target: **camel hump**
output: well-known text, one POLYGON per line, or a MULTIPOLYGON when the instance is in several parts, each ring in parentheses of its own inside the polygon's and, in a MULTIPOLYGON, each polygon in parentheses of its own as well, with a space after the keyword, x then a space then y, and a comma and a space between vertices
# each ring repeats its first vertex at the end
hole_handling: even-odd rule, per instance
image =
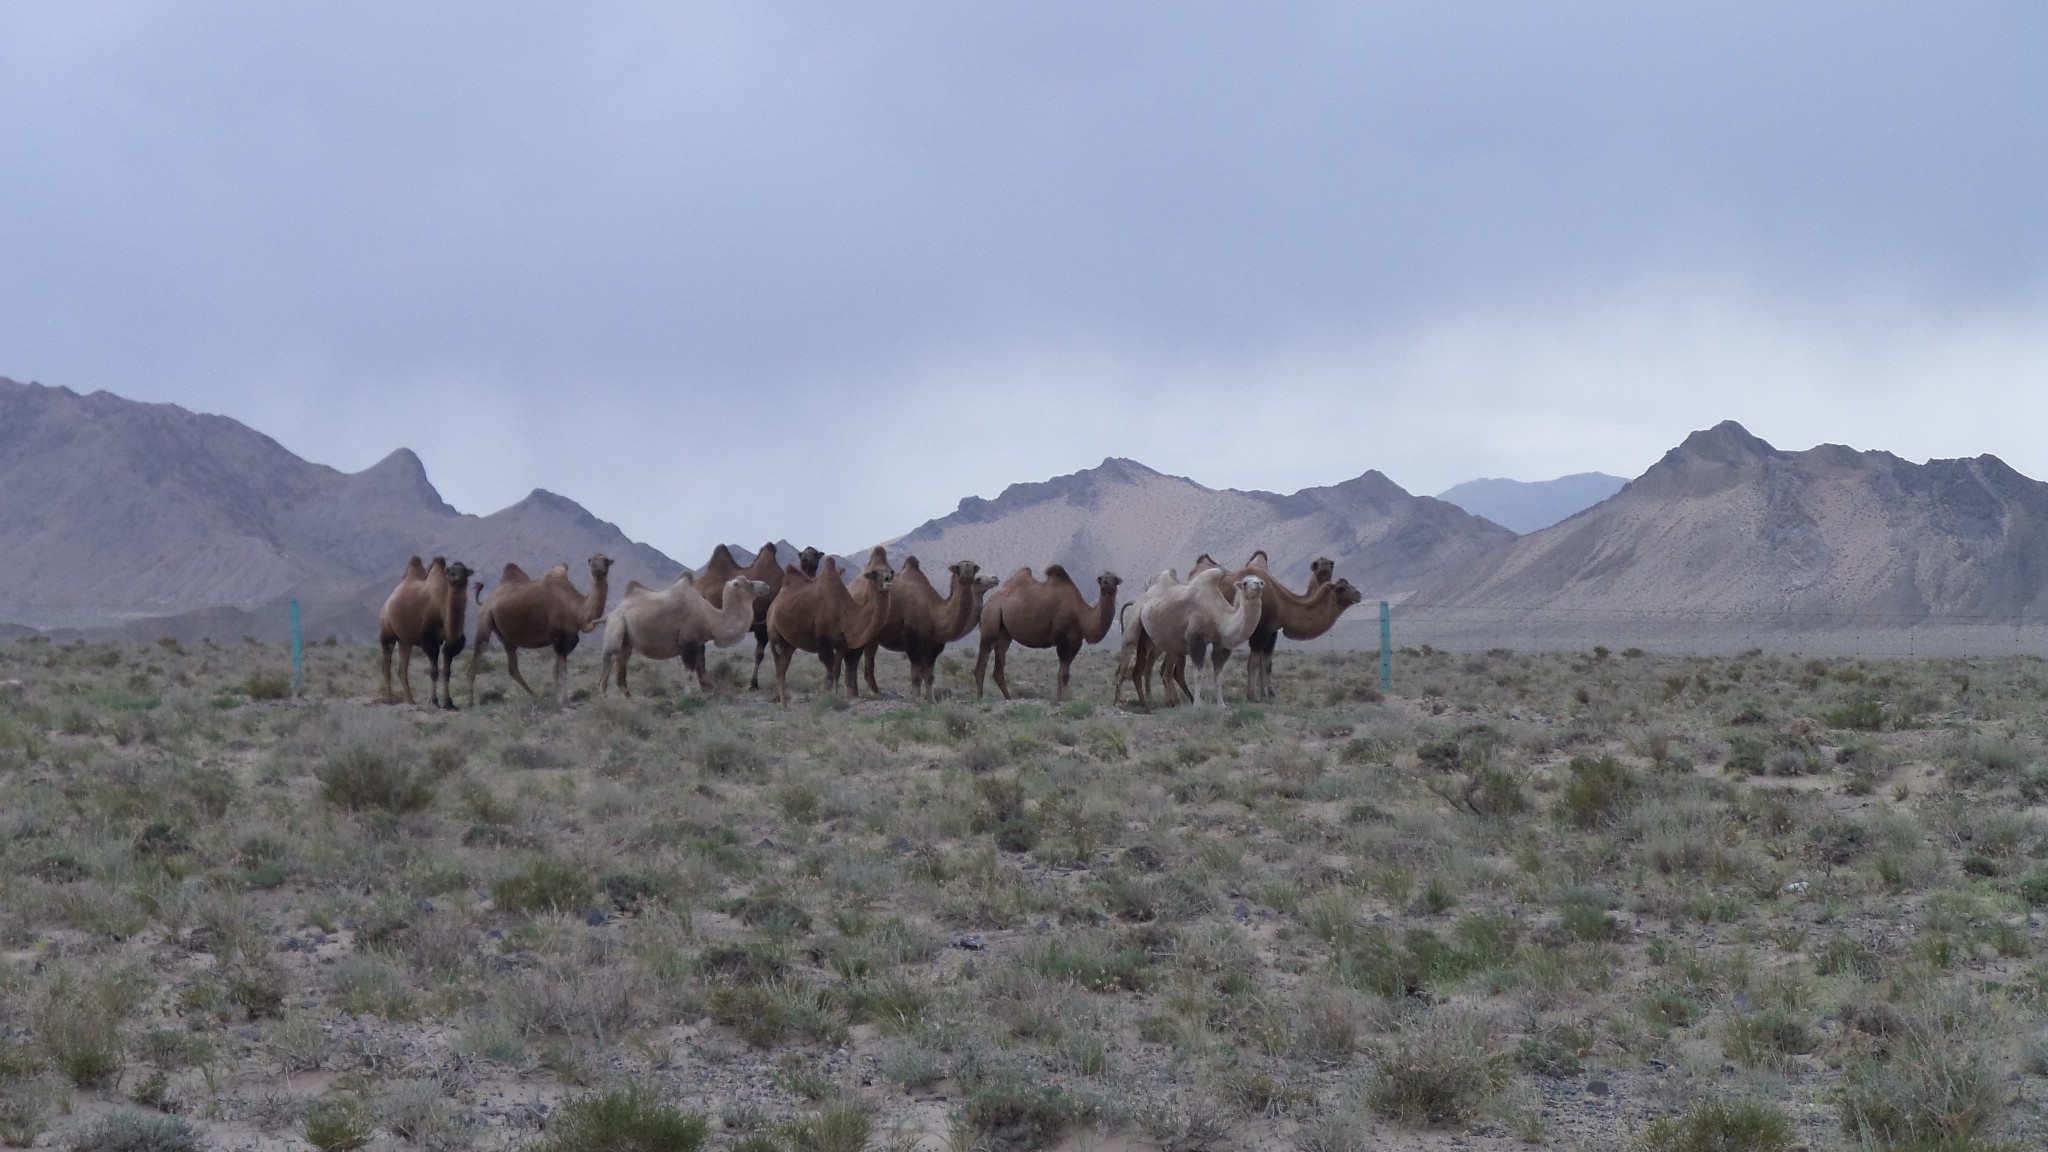
POLYGON ((1210 554, 1205 552, 1196 558, 1192 571, 1197 572, 1213 568, 1220 568, 1221 566, 1210 554))
POLYGON ((1018 583, 1035 582, 1035 577, 1031 566, 1024 566, 1016 570, 1004 583, 1018 583))
POLYGON ((408 559, 402 579, 411 580, 425 579, 426 570, 419 555, 413 555, 408 559))
POLYGON ((1266 569, 1270 567, 1268 554, 1265 550, 1261 549, 1254 552, 1247 561, 1245 567, 1252 568, 1266 569))
POLYGON ((723 564, 736 565, 736 561, 728 545, 720 542, 715 548, 707 567, 723 564))
POLYGON ((632 580, 628 582, 625 592, 625 595, 629 597, 638 594, 643 594, 647 593, 651 590, 636 580, 632 580))
POLYGON ((1047 583, 1057 583, 1072 584, 1073 580, 1064 566, 1057 564, 1051 564, 1045 568, 1045 578, 1047 583))
POLYGON ((531 583, 532 579, 524 570, 515 563, 507 562, 501 572, 501 585, 531 583))
POLYGON ((567 562, 562 562, 545 570, 542 579, 567 579, 569 575, 569 566, 567 562))
POLYGON ((918 557, 913 554, 905 557, 902 562, 902 569, 909 571, 921 571, 921 565, 918 557))

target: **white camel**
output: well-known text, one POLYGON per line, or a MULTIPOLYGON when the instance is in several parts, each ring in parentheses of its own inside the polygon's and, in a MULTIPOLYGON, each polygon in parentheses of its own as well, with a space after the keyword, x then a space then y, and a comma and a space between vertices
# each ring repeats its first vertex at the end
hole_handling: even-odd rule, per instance
MULTIPOLYGON (((1221 587, 1225 573, 1218 569, 1208 569, 1176 587, 1165 589, 1139 613, 1146 640, 1167 661, 1183 656, 1199 668, 1208 662, 1208 686, 1216 704, 1222 704, 1220 672, 1234 648, 1247 641, 1261 618, 1265 580, 1249 574, 1236 581, 1237 596, 1234 606, 1221 587)), ((1189 689, 1183 680, 1181 687, 1196 705, 1203 703, 1200 688, 1189 689)))
POLYGON ((750 633, 754 620, 754 601, 770 592, 769 584, 742 576, 730 579, 721 588, 721 606, 716 607, 693 585, 694 575, 686 569, 670 587, 657 591, 632 582, 618 605, 606 616, 602 652, 604 669, 601 692, 607 694, 615 672, 622 693, 630 697, 628 662, 635 652, 650 659, 663 660, 683 657, 687 666, 693 663, 701 691, 710 691, 703 648, 707 642, 722 648, 733 647, 750 633))
POLYGON ((1120 611, 1121 638, 1113 688, 1113 701, 1120 705, 1122 691, 1126 682, 1130 683, 1141 706, 1149 708, 1149 690, 1156 647, 1147 639, 1142 623, 1143 608, 1169 590, 1183 585, 1176 570, 1169 568, 1160 572, 1135 599, 1124 605, 1120 611))

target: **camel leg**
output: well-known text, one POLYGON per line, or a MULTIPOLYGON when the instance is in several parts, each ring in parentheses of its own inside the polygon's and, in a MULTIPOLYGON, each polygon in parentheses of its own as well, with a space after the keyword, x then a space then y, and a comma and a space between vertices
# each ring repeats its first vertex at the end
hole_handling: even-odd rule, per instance
POLYGON ((1201 690, 1205 663, 1208 656, 1208 643, 1201 639, 1193 639, 1189 644, 1186 663, 1193 666, 1196 674, 1196 679, 1193 698, 1193 704, 1198 707, 1202 704, 1201 690))
POLYGON ((1186 678, 1187 657, 1183 654, 1176 654, 1163 661, 1162 676, 1169 697, 1175 705, 1198 702, 1188 685, 1186 678))
MULTIPOLYGON (((765 622, 757 622, 752 630, 757 642, 756 647, 756 657, 750 686, 750 690, 760 690, 760 672, 764 657, 769 647, 769 637, 765 622)), ((707 681, 705 687, 707 694, 709 690, 707 681)))
POLYGON ((1012 698, 1007 685, 1006 668, 1007 651, 1010 643, 1010 636, 1005 631, 999 633, 994 646, 994 657, 993 678, 1003 697, 1007 701, 1012 698))
POLYGON ((380 638, 382 653, 383 701, 387 703, 395 703, 392 678, 392 659, 395 640, 390 638, 380 638))
POLYGON ((879 697, 881 693, 875 678, 875 668, 879 644, 871 644, 860 651, 860 664, 870 694, 879 697))
MULTIPOLYGON (((840 656, 845 672, 848 699, 857 701, 860 695, 859 676, 864 650, 868 655, 868 659, 872 659, 872 647, 866 650, 854 649, 845 649, 840 656)), ((870 676, 870 688, 874 687, 870 676)), ((874 691, 875 695, 880 696, 879 691, 874 691)))
POLYGON ((565 645, 559 642, 555 645, 554 694, 558 705, 567 705, 569 692, 569 655, 575 645, 573 640, 565 645))
POLYGON ((518 665, 517 648, 508 643, 504 646, 507 658, 507 669, 510 676, 517 684, 531 696, 538 696, 524 678, 518 665))
POLYGON ((471 659, 468 666, 467 673, 468 702, 471 707, 476 706, 476 695, 475 684, 481 658, 491 637, 492 627, 490 619, 480 620, 471 650, 471 659))
POLYGON ((1137 643, 1132 674, 1132 687, 1140 707, 1149 712, 1151 708, 1150 695, 1154 663, 1158 655, 1146 636, 1141 634, 1137 643))
POLYGON ((1080 644, 1076 643, 1072 646, 1060 645, 1056 648, 1059 664, 1056 686, 1055 702, 1066 702, 1070 696, 1071 664, 1080 649, 1080 644))
MULTIPOLYGON (((1218 646, 1212 652, 1210 663, 1210 678, 1212 691, 1216 702, 1220 707, 1224 702, 1221 689, 1222 669, 1232 655, 1232 650, 1218 646)), ((1247 701, 1252 698, 1248 694, 1247 701)))
POLYGON ((402 642, 398 654, 398 668, 399 680, 402 687, 407 705, 415 705, 416 701, 409 680, 409 667, 412 654, 412 645, 402 642))
POLYGON ((617 656, 617 673, 619 686, 624 697, 630 698, 631 694, 628 682, 629 651, 622 646, 617 656))
POLYGON ((774 643, 774 671, 778 701, 782 706, 787 707, 788 703, 787 674, 794 648, 779 640, 774 643))
POLYGON ((977 700, 984 695, 986 673, 991 653, 995 642, 993 637, 985 635, 980 640, 978 654, 974 674, 977 700))
POLYGON ((422 646, 429 664, 430 682, 430 707, 437 707, 441 704, 440 691, 440 682, 442 658, 442 645, 431 642, 422 646))

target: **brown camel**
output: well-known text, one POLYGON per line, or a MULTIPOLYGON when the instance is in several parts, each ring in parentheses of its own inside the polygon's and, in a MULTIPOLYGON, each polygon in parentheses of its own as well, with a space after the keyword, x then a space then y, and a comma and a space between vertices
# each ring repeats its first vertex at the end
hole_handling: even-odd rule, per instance
POLYGON ((980 619, 981 638, 975 674, 977 697, 984 692, 984 677, 992 651, 995 657, 994 678, 1006 701, 1010 696, 1006 678, 1006 654, 1011 642, 1030 648, 1055 648, 1059 661, 1055 700, 1064 701, 1070 697, 1071 661, 1084 644, 1100 643, 1116 618, 1116 591, 1122 580, 1108 571, 1097 576, 1098 600, 1091 606, 1085 602, 1080 591, 1062 565, 1048 565, 1044 581, 1034 578, 1029 568, 1021 568, 986 596, 980 619))
POLYGON ((398 676, 408 705, 415 702, 409 679, 409 664, 414 646, 424 650, 430 663, 432 705, 452 710, 452 664, 465 645, 465 621, 471 572, 463 563, 447 564, 442 556, 435 556, 430 565, 422 566, 419 556, 411 556, 401 580, 384 604, 379 621, 385 701, 395 702, 392 687, 392 658, 394 646, 399 650, 398 676))
POLYGON ((788 705, 787 672, 793 653, 799 649, 817 654, 826 667, 829 688, 836 689, 839 672, 844 670, 850 694, 857 696, 857 653, 875 639, 888 615, 893 573, 886 568, 870 569, 858 577, 871 585, 863 600, 857 601, 842 581, 835 558, 825 556, 815 577, 805 576, 798 567, 786 567, 784 587, 770 608, 768 624, 779 702, 788 705))
POLYGON ((505 564, 499 585, 482 604, 467 673, 470 704, 475 704, 475 683, 480 661, 493 634, 505 645, 508 674, 530 695, 536 695, 519 670, 516 653, 521 649, 553 648, 555 655, 555 691, 558 701, 566 702, 568 689, 568 658, 584 632, 592 631, 603 618, 608 592, 608 571, 613 561, 599 553, 587 560, 593 583, 587 595, 577 592, 569 579, 567 563, 552 567, 536 582, 514 563, 505 564))
MULTIPOLYGON (((873 674, 877 650, 884 648, 905 653, 911 666, 911 699, 931 699, 936 661, 946 645, 972 628, 987 588, 996 584, 992 579, 983 584, 977 563, 962 560, 949 566, 951 581, 948 595, 942 598, 922 571, 920 562, 915 555, 906 557, 892 587, 889 615, 875 641, 861 651, 862 669, 870 693, 881 695, 873 674)), ((878 560, 886 567, 886 554, 878 547, 869 560, 872 567, 878 560)), ((857 580, 852 589, 857 600, 864 595, 864 585, 857 580)))
MULTIPOLYGON (((1270 574, 1266 551, 1256 551, 1242 568, 1226 575, 1225 588, 1229 591, 1242 576, 1257 575, 1266 582, 1262 617, 1248 644, 1246 700, 1262 701, 1275 698, 1271 661, 1280 634, 1296 640, 1314 639, 1326 633, 1349 607, 1362 601, 1362 593, 1347 581, 1333 582, 1334 561, 1322 556, 1311 562, 1309 582, 1304 592, 1296 594, 1277 582, 1270 574)), ((1195 570, 1220 566, 1206 553, 1196 561, 1195 570)))
MULTIPOLYGON (((769 607, 783 585, 783 568, 778 559, 776 544, 770 542, 763 545, 750 565, 741 568, 727 545, 719 543, 705 567, 695 577, 694 586, 713 608, 723 608, 723 589, 730 580, 741 577, 766 584, 770 590, 753 601, 754 618, 750 628, 756 640, 756 655, 750 688, 759 689, 759 673, 768 645, 766 618, 769 607)), ((683 653, 685 663, 699 670, 701 678, 705 664, 703 644, 698 644, 694 651, 683 653)))

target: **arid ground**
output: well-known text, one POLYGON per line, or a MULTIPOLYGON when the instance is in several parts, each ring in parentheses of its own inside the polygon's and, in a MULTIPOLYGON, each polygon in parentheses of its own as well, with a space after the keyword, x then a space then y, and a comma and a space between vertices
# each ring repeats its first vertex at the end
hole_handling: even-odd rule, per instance
MULTIPOLYGON (((1050 661, 1017 656, 1015 703, 973 699, 969 651, 941 662, 941 703, 833 702, 801 655, 802 704, 778 709, 722 656, 712 697, 681 694, 680 668, 636 668, 636 699, 594 698, 594 643, 578 655, 572 704, 528 701, 489 660, 480 707, 453 714, 379 703, 374 650, 312 647, 303 696, 287 699, 287 656, 259 644, 127 647, 28 640, 1 647, 0 731, 0 1134, 10 1143, 101 1149, 471 1148, 823 1150, 1569 1148, 1694 1152, 1807 1148, 2021 1149, 2048 1146, 2048 665, 2032 658, 1904 660, 1403 651, 1384 699, 1371 654, 1281 652, 1276 705, 1136 712, 1108 705, 1108 653, 1084 654, 1074 704, 1049 703, 1050 661)), ((902 659, 884 657, 884 689, 903 690, 902 659)))

